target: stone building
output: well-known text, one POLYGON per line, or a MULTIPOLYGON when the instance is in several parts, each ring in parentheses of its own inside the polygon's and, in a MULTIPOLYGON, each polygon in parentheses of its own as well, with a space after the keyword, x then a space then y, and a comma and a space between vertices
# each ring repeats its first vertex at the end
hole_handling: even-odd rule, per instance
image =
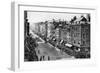
POLYGON ((65 41, 69 44, 71 44, 71 33, 70 26, 68 25, 64 27, 66 28, 65 29, 61 29, 61 39, 65 41))
POLYGON ((79 24, 71 25, 71 44, 75 46, 79 47, 83 48, 81 47, 89 48, 90 46, 90 24, 84 23, 86 24, 79 24))
POLYGON ((75 25, 71 25, 70 30, 71 28, 71 43, 72 45, 80 47, 81 43, 81 25, 77 24, 75 25))
POLYGON ((90 24, 82 24, 81 27, 81 47, 90 47, 90 24))

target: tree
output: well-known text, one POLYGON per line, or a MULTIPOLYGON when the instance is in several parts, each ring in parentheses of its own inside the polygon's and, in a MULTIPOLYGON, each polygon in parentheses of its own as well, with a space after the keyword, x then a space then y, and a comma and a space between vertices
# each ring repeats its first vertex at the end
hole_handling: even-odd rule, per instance
POLYGON ((37 61, 38 60, 38 56, 36 55, 36 51, 35 50, 38 45, 39 44, 37 44, 35 39, 30 36, 32 35, 30 35, 25 38, 24 47, 25 52, 24 50, 25 53, 24 56, 25 54, 25 59, 29 60, 30 61, 37 61))

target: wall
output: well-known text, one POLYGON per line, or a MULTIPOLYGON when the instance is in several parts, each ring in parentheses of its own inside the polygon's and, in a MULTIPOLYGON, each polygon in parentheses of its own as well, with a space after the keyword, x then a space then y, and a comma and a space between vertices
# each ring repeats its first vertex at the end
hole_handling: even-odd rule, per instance
MULTIPOLYGON (((99 35, 100 27, 100 21, 99 23, 100 17, 100 2, 99 2, 100 0, 15 0, 17 1, 32 2, 34 3, 32 4, 39 5, 47 5, 51 6, 49 5, 58 6, 64 6, 68 5, 66 4, 71 5, 69 4, 74 5, 94 6, 98 9, 97 12, 97 20, 98 20, 97 24, 95 24, 94 28, 97 28, 95 29, 97 30, 93 31, 94 35, 94 40, 96 40, 91 42, 95 43, 92 45, 96 47, 94 48, 98 51, 97 52, 96 58, 97 66, 93 66, 89 67, 90 66, 85 67, 87 66, 83 67, 71 67, 67 68, 63 67, 61 69, 57 68, 53 69, 52 68, 44 70, 36 71, 37 70, 33 71, 29 71, 29 72, 30 73, 34 73, 32 72, 37 73, 70 73, 74 72, 81 73, 100 73, 100 52, 99 54, 100 49, 99 47, 100 43, 99 45, 100 41, 99 43, 100 38, 99 40, 100 34, 99 35)), ((14 1, 12 0, 1 0, 0 3, 0 73, 14 73, 8 69, 10 66, 10 62, 11 60, 10 61, 11 55, 10 57, 11 51, 11 35, 10 37, 11 31, 11 1, 14 1)), ((26 71, 20 73, 27 73, 28 71, 24 72, 26 71)))

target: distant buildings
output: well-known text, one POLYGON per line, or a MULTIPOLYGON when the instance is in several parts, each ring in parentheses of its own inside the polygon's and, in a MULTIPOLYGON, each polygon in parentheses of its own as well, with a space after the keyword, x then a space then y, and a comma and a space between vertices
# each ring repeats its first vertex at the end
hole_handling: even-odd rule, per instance
POLYGON ((71 32, 70 25, 65 26, 66 28, 65 29, 61 29, 61 40, 63 40, 70 44, 71 44, 71 32))
POLYGON ((90 19, 89 14, 88 17, 89 19, 86 18, 82 16, 79 18, 74 17, 74 19, 70 20, 72 21, 68 23, 67 21, 60 21, 62 20, 56 21, 57 20, 43 22, 39 22, 35 24, 35 28, 34 30, 35 32, 40 34, 44 36, 46 36, 46 38, 50 38, 54 36, 55 36, 55 37, 57 40, 59 44, 59 40, 63 40, 67 42, 67 43, 78 47, 85 48, 83 47, 88 48, 90 48, 90 19))

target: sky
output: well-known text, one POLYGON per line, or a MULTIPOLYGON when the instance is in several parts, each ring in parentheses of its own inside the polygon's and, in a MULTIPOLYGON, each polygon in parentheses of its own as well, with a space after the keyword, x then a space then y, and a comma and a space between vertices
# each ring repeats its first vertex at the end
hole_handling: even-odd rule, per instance
POLYGON ((28 22, 30 22, 30 24, 37 23, 37 22, 41 22, 44 21, 42 22, 54 19, 57 20, 62 19, 60 20, 65 20, 70 21, 72 17, 73 18, 75 16, 78 18, 82 15, 86 16, 84 15, 86 14, 79 14, 65 13, 57 13, 43 12, 36 12, 28 11, 28 22))

